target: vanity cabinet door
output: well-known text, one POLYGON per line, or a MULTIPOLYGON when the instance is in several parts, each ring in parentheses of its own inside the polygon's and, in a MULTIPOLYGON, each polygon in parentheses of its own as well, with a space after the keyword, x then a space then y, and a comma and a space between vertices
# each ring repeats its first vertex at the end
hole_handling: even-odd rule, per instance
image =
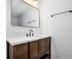
POLYGON ((50 47, 50 38, 46 38, 45 41, 45 51, 49 51, 50 47))
POLYGON ((40 41, 39 39, 39 57, 44 55, 45 51, 45 39, 41 39, 40 41))
POLYGON ((34 42, 30 42, 30 59, 38 59, 38 41, 32 41, 34 42))
POLYGON ((50 50, 50 45, 49 47, 50 39, 49 38, 45 38, 41 40, 39 40, 39 57, 41 57, 45 55, 45 54, 49 54, 50 50))
POLYGON ((23 44, 17 45, 13 47, 13 59, 28 59, 28 43, 23 44))

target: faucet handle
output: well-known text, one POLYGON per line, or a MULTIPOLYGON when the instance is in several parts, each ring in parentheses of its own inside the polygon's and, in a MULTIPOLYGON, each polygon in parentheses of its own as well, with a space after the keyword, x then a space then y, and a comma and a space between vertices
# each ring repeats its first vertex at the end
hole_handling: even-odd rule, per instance
POLYGON ((34 36, 33 32, 32 35, 33 36, 34 36))
POLYGON ((26 35, 28 38, 28 33, 26 35))

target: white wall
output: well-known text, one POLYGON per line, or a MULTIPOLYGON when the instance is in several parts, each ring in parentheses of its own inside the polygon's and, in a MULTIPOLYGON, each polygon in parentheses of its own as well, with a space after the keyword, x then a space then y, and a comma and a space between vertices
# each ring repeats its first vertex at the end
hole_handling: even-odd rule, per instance
POLYGON ((72 59, 72 44, 71 46, 72 38, 72 22, 71 24, 72 20, 71 18, 72 16, 72 15, 68 13, 56 16, 52 18, 51 17, 50 15, 53 14, 65 11, 70 10, 72 9, 71 4, 71 0, 42 0, 41 3, 41 29, 42 33, 50 34, 51 32, 53 40, 51 41, 52 43, 54 39, 55 49, 55 53, 53 53, 53 43, 51 47, 52 47, 51 52, 52 52, 51 55, 52 53, 52 58, 50 59, 56 59, 54 58, 59 59, 72 59))

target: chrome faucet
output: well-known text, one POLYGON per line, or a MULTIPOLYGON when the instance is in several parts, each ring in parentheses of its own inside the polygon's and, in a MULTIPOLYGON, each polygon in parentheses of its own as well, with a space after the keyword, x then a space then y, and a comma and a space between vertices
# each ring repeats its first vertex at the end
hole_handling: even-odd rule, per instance
POLYGON ((30 28, 29 33, 26 34, 27 38, 29 36, 33 36, 34 34, 33 35, 33 30, 31 29, 30 28))
POLYGON ((33 30, 31 28, 29 31, 29 36, 33 36, 34 34, 33 35, 33 30))

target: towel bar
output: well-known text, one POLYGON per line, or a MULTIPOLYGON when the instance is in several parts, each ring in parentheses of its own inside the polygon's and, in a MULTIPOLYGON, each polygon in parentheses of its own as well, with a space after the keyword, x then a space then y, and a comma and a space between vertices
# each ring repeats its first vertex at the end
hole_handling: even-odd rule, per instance
POLYGON ((59 13, 51 15, 51 17, 55 17, 54 16, 66 13, 70 12, 68 13, 72 13, 72 10, 68 10, 70 11, 66 11, 59 13))

